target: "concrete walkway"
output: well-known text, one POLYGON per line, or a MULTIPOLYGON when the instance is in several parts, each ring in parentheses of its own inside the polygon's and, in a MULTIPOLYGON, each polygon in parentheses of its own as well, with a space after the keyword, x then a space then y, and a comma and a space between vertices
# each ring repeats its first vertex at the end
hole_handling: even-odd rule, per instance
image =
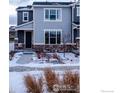
MULTIPOLYGON (((18 72, 31 71, 38 71, 42 70, 47 66, 35 67, 21 66, 12 66, 14 67, 9 67, 9 72, 18 72)), ((27 64, 31 62, 32 60, 32 56, 36 55, 35 52, 24 52, 24 55, 21 56, 16 62, 16 63, 21 64, 27 64)), ((69 66, 71 65, 57 66, 56 65, 51 67, 53 70, 61 70, 59 71, 64 70, 62 71, 67 70, 71 70, 78 69, 76 70, 80 69, 80 66, 79 65, 75 65, 69 66)))
MULTIPOLYGON (((45 70, 43 69, 47 67, 33 67, 19 66, 15 66, 13 67, 9 67, 9 72, 18 72, 31 71, 39 71, 43 70, 45 70)), ((78 66, 65 66, 59 67, 61 66, 57 67, 59 66, 54 66, 49 68, 53 68, 51 69, 61 71, 71 70, 75 70, 75 69, 79 70, 81 68, 78 66)))
POLYGON ((32 60, 32 56, 37 54, 33 53, 35 52, 24 52, 24 53, 19 59, 19 61, 18 59, 16 63, 23 64, 27 64, 31 62, 32 60))
POLYGON ((32 60, 32 55, 26 54, 28 55, 22 55, 18 61, 15 63, 23 64, 27 64, 31 62, 32 60))

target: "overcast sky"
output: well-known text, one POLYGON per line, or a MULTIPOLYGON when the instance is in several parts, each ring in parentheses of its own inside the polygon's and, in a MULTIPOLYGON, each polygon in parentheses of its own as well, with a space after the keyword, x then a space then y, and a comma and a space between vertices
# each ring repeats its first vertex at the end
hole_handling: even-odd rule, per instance
MULTIPOLYGON (((12 25, 16 25, 16 8, 19 6, 25 6, 30 5, 34 2, 32 1, 47 1, 45 0, 9 0, 9 25, 11 26, 12 25)), ((53 1, 60 2, 64 2, 73 1, 75 0, 46 0, 51 2, 53 1)))

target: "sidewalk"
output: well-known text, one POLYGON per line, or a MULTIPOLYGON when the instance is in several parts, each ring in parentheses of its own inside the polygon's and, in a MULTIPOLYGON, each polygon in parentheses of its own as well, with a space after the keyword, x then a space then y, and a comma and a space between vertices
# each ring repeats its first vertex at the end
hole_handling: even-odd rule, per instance
POLYGON ((32 55, 28 54, 26 55, 22 55, 19 60, 18 59, 16 63, 23 64, 27 64, 31 62, 32 60, 32 55))

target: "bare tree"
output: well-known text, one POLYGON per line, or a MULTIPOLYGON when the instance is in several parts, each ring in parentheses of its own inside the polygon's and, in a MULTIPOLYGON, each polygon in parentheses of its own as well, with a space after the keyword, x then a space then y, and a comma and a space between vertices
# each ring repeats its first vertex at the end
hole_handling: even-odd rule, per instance
POLYGON ((65 50, 67 42, 70 40, 70 33, 66 33, 65 35, 64 33, 63 42, 64 53, 64 57, 65 57, 65 53, 66 51, 65 50))
POLYGON ((35 0, 9 0, 9 4, 14 5, 21 5, 21 4, 33 2, 35 0))

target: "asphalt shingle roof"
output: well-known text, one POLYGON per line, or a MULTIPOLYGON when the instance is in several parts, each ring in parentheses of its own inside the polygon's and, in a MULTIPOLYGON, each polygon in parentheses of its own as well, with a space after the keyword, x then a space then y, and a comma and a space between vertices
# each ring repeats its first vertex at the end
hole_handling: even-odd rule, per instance
POLYGON ((66 5, 73 4, 73 2, 34 2, 33 5, 66 5))
POLYGON ((31 9, 32 7, 32 5, 27 5, 29 6, 22 6, 17 8, 17 9, 28 8, 26 9, 31 9))

